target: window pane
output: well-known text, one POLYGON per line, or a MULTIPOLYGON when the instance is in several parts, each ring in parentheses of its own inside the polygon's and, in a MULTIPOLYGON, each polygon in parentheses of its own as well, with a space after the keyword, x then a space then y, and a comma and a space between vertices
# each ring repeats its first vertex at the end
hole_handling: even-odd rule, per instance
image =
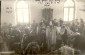
POLYGON ((23 13, 24 19, 24 23, 28 23, 29 21, 28 17, 29 19, 28 14, 28 9, 23 9, 23 13))
POLYGON ((28 4, 24 1, 19 1, 17 4, 17 8, 28 8, 28 4))
POLYGON ((72 21, 74 17, 74 8, 69 8, 69 21, 72 21))
POLYGON ((74 7, 74 2, 71 0, 66 0, 64 4, 64 7, 74 7))
POLYGON ((21 9, 17 9, 17 12, 18 22, 23 23, 23 17, 24 19, 23 14, 23 10, 21 9))
POLYGON ((68 21, 68 8, 64 8, 64 21, 68 21))
POLYGON ((27 17, 29 17, 28 10, 28 4, 24 1, 19 1, 17 4, 17 14, 18 22, 23 23, 28 23, 29 22, 29 18, 27 17))

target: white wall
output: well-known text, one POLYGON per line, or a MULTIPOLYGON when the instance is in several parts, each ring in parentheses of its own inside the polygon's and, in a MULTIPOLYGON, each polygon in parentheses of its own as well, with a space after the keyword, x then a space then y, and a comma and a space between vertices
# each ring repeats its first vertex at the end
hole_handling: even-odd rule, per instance
POLYGON ((14 19, 15 16, 14 15, 14 9, 13 4, 14 6, 14 1, 9 1, 11 2, 7 1, 2 1, 1 4, 1 23, 2 25, 5 21, 5 23, 10 23, 14 24, 15 17, 14 19), (11 7, 13 8, 9 10, 13 12, 11 13, 6 13, 7 9, 6 10, 7 7, 11 7))
MULTIPOLYGON (((42 18, 42 9, 46 8, 44 6, 44 5, 39 4, 32 2, 34 3, 30 3, 30 10, 31 14, 30 12, 31 18, 32 20, 36 20, 36 22, 39 22, 42 18)), ((62 3, 50 5, 52 6, 49 7, 53 9, 53 18, 56 19, 63 18, 63 1, 62 3)))
POLYGON ((76 16, 74 16, 78 19, 83 18, 85 22, 85 11, 81 11, 80 9, 85 9, 85 2, 76 2, 76 16))
MULTIPOLYGON (((8 23, 16 24, 15 23, 15 17, 14 13, 15 13, 14 9, 14 5, 15 1, 2 1, 2 5, 1 12, 2 10, 1 15, 1 19, 2 23, 1 21, 2 25, 4 22, 8 23), (6 13, 6 7, 12 7, 12 11, 14 12, 11 13, 6 13), (9 21, 10 22, 8 22, 8 21, 9 21)), ((36 3, 36 2, 31 1, 29 2, 28 0, 27 2, 29 6, 29 12, 31 21, 34 20, 37 22, 41 22, 40 21, 42 18, 42 9, 46 8, 44 6, 44 5, 36 3)), ((62 4, 64 3, 58 3, 60 4, 51 5, 51 8, 55 9, 53 11, 53 18, 57 18, 55 19, 59 18, 63 18, 63 5, 62 4)))
MULTIPOLYGON (((2 1, 1 8, 1 21, 2 25, 4 22, 9 23, 15 24, 15 17, 14 13, 15 13, 14 9, 14 5, 15 1, 2 1), (12 7, 11 11, 12 9, 12 13, 6 13, 6 7, 12 7)), ((42 9, 45 8, 44 6, 35 2, 31 1, 29 2, 28 0, 27 2, 29 6, 29 12, 31 21, 34 20, 36 20, 36 22, 40 22, 40 21, 42 18, 42 9)), ((49 7, 53 8, 53 17, 54 19, 57 18, 55 19, 63 18, 64 13, 63 8, 63 6, 64 2, 60 2, 59 4, 54 4, 49 7)), ((84 17, 85 19, 85 14, 84 16, 85 12, 81 11, 80 12, 80 8, 84 8, 83 4, 84 6, 84 2, 76 2, 76 7, 75 11, 76 9, 75 16, 77 18, 83 18, 85 21, 84 17)))

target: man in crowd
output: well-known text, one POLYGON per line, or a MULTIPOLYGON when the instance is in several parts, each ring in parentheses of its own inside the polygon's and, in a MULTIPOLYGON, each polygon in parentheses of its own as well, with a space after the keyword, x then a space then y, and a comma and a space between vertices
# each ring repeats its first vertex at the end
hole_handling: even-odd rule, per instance
POLYGON ((82 35, 84 28, 84 23, 83 19, 80 19, 80 32, 82 35))

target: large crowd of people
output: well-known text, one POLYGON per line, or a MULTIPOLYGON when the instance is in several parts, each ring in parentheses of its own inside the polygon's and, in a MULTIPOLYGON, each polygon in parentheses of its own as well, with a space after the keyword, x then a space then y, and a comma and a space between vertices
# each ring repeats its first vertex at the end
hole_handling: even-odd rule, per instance
MULTIPOLYGON (((27 52, 28 52, 29 49, 35 49, 31 51, 36 51, 33 53, 35 53, 39 52, 40 53, 39 51, 41 51, 43 53, 50 52, 60 48, 61 44, 70 46, 70 45, 72 46, 74 40, 73 37, 74 36, 78 35, 84 37, 85 33, 84 35, 85 31, 85 24, 83 20, 84 19, 76 19, 72 21, 64 21, 60 18, 59 20, 53 19, 55 20, 44 20, 46 19, 41 20, 41 21, 40 23, 36 23, 35 20, 34 20, 32 24, 17 24, 16 26, 12 26, 12 24, 7 25, 5 22, 1 28, 1 36, 3 40, 3 42, 6 42, 8 46, 9 49, 10 45, 12 47, 11 50, 13 50, 16 46, 13 45, 16 44, 20 44, 19 48, 21 48, 23 50, 27 52), (40 50, 38 51, 36 50, 40 50), (35 46, 37 47, 34 47, 35 46)), ((32 53, 34 52, 29 52, 32 53)), ((17 49, 19 50, 21 49, 17 49)))

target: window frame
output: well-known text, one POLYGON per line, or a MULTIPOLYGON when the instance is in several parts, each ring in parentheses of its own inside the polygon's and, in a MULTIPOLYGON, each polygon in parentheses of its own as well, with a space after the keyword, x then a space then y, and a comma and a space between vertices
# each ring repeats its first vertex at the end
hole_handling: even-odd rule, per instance
MULTIPOLYGON (((21 23, 25 23, 27 22, 24 22, 25 18, 24 20, 24 17, 23 20, 23 22, 19 22, 18 17, 18 12, 17 14, 18 11, 16 10, 20 9, 23 10, 27 10, 28 12, 27 16, 28 14, 28 22, 27 23, 31 23, 30 22, 30 18, 29 15, 30 17, 29 12, 29 7, 27 2, 22 0, 19 1, 16 1, 14 7, 15 7, 14 11, 15 9, 15 22, 16 24, 21 23), (21 1, 25 2, 27 4, 27 8, 23 8, 17 7, 19 2, 21 2, 21 1)), ((24 15, 23 11, 22 12, 24 15)))
MULTIPOLYGON (((68 11, 67 12, 69 13, 67 14, 68 18, 67 18, 68 20, 66 20, 66 21, 71 21, 75 19, 75 3, 74 0, 72 0, 72 1, 74 5, 73 6, 68 6, 66 7, 66 6, 64 6, 64 10, 65 8, 68 8, 68 11), (72 20, 70 20, 69 16, 70 16, 69 14, 70 14, 70 9, 72 8, 73 9, 73 19, 72 20)), ((65 11, 64 11, 64 21, 65 21, 65 11)), ((67 0, 64 2, 64 5, 67 5, 65 3, 67 0)), ((67 4, 68 5, 68 4, 67 4)))

